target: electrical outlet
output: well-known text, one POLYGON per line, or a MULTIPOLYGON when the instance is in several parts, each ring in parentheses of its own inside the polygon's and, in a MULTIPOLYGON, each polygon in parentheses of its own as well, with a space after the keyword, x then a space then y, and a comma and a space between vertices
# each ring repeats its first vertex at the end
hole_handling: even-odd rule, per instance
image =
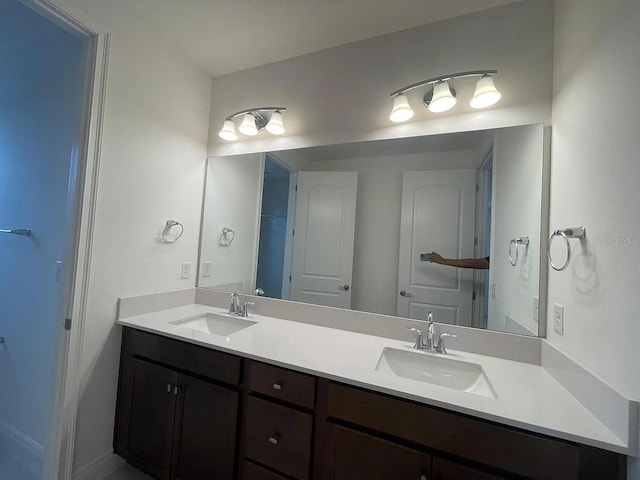
POLYGON ((496 284, 494 283, 492 283, 491 288, 491 297, 494 299, 496 299, 496 284))
POLYGON ((212 263, 210 262, 203 262, 202 267, 202 277, 210 277, 211 275, 211 269, 212 263))
POLYGON ((538 297, 534 297, 533 300, 533 318, 534 322, 538 322, 539 312, 539 299, 538 297))
POLYGON ((191 274, 191 269, 192 263, 190 262, 182 262, 181 267, 181 279, 189 279, 191 274))
POLYGON ((563 335, 564 325, 564 306, 559 304, 554 304, 554 329, 558 334, 563 335))

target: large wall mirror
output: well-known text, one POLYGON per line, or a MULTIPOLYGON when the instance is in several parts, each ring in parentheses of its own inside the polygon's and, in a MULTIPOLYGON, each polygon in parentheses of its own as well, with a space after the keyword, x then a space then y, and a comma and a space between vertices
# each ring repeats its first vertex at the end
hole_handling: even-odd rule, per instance
POLYGON ((544 311, 537 311, 546 273, 546 202, 544 125, 529 125, 500 129, 334 145, 293 150, 210 158, 208 162, 198 277, 198 286, 423 320, 430 311, 438 322, 530 335, 541 335, 544 311), (461 268, 433 262, 432 251, 447 259, 486 259, 487 268, 461 268))

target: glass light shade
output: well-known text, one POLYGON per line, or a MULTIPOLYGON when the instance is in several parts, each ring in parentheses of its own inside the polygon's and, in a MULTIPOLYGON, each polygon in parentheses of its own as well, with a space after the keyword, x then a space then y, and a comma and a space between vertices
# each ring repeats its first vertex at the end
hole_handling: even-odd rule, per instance
POLYGON ((274 135, 281 135, 285 133, 285 129, 283 123, 282 115, 278 110, 272 113, 270 120, 266 126, 266 130, 270 133, 274 135))
POLYGON ((474 96, 470 102, 470 106, 475 109, 486 108, 495 104, 500 100, 502 95, 496 88, 491 76, 486 75, 477 80, 474 96))
POLYGON ((440 81, 434 85, 432 98, 428 106, 428 110, 434 113, 440 113, 448 110, 456 106, 457 100, 450 89, 447 81, 440 81))
POLYGON ((237 134, 236 136, 235 126, 232 120, 226 119, 224 122, 223 126, 219 133, 219 137, 225 140, 232 141, 237 140, 237 134))
POLYGON ((403 94, 399 94, 394 97, 394 103, 392 111, 388 118, 393 122, 398 123, 406 121, 410 119, 414 116, 414 111, 409 105, 407 97, 403 94))
POLYGON ((243 134, 249 136, 253 136, 257 135, 258 131, 256 124, 255 117, 251 114, 248 113, 244 115, 243 120, 241 124, 237 129, 243 134))

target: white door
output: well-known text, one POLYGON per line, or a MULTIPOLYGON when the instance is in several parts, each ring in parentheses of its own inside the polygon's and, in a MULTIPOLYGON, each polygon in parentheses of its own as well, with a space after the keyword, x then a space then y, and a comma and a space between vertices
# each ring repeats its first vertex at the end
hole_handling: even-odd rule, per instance
POLYGON ((315 304, 346 308, 351 308, 351 290, 357 185, 357 172, 298 172, 298 183, 291 288, 291 300, 315 304))
POLYGON ((472 318, 473 271, 422 261, 419 254, 436 251, 446 258, 468 258, 474 256, 475 170, 404 172, 403 181, 400 240, 398 296, 398 316, 420 319, 424 319, 428 312, 433 312, 435 322, 469 326, 472 318))

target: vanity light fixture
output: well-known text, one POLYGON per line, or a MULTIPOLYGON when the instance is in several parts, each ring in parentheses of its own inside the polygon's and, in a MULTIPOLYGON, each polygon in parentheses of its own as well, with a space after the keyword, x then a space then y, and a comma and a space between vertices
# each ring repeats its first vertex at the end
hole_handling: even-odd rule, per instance
POLYGON ((487 108, 497 103, 501 98, 501 93, 497 90, 493 81, 493 75, 497 74, 497 70, 479 70, 450 74, 432 78, 409 85, 392 92, 390 96, 394 98, 394 104, 389 119, 394 122, 398 123, 406 121, 413 117, 414 112, 408 102, 406 92, 427 85, 432 87, 423 98, 423 102, 432 113, 439 113, 447 111, 457 104, 456 91, 448 85, 451 80, 469 77, 480 77, 476 84, 475 93, 470 102, 470 106, 475 109, 487 108))
POLYGON ((283 135, 286 131, 283 123, 282 112, 287 109, 284 107, 257 107, 237 112, 226 117, 224 121, 223 126, 219 133, 219 137, 230 142, 238 139, 234 119, 242 116, 242 121, 238 128, 239 132, 247 136, 254 136, 264 129, 274 135, 283 135))

